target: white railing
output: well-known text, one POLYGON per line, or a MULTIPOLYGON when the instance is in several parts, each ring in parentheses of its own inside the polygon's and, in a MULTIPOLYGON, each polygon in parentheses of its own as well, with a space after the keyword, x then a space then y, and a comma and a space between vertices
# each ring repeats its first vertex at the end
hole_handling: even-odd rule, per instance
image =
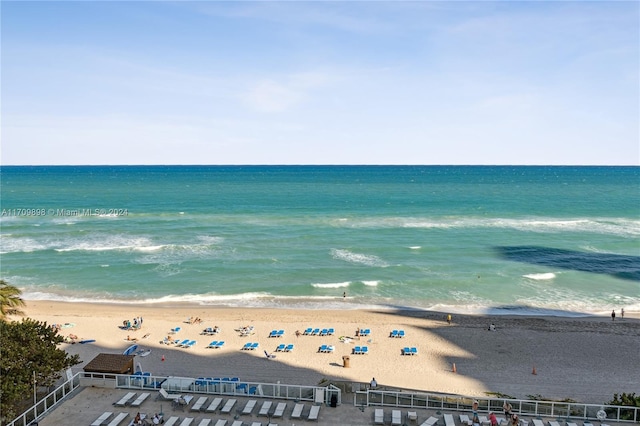
POLYGON ((493 411, 497 413, 502 413, 505 400, 511 403, 514 412, 522 416, 545 417, 564 420, 591 420, 617 422, 640 422, 640 407, 599 405, 570 402, 563 402, 493 398, 482 398, 466 396, 457 396, 411 392, 386 391, 382 390, 355 391, 354 398, 354 406, 387 406, 424 409, 441 411, 472 411, 474 401, 478 401, 478 412, 484 412, 493 411), (601 416, 604 412, 606 417, 601 416))
POLYGON ((5 426, 26 426, 35 425, 37 420, 66 398, 71 392, 81 386, 89 386, 126 389, 142 389, 151 390, 163 388, 169 391, 175 391, 196 393, 259 397, 275 399, 285 399, 299 401, 307 401, 317 404, 330 404, 333 400, 338 404, 342 403, 341 390, 331 385, 326 387, 240 381, 238 378, 198 378, 174 377, 143 375, 129 375, 79 372, 18 417, 5 426))
POLYGON ((6 426, 25 426, 32 425, 39 418, 56 407, 61 402, 71 393, 80 386, 80 380, 79 382, 80 373, 77 373, 62 384, 53 391, 40 400, 33 406, 12 421, 6 424, 6 426))

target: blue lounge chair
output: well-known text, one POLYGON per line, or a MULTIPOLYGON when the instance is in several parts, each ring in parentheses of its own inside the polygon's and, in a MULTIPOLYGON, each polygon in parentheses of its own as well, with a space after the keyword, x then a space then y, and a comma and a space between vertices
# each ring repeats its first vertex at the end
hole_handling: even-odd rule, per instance
POLYGON ((180 331, 181 329, 181 327, 175 327, 170 330, 169 334, 174 334, 180 331))
POLYGON ((278 330, 276 336, 277 337, 282 337, 285 333, 285 331, 283 330, 278 330))
POLYGON ((211 342, 210 343, 206 348, 217 348, 218 342, 219 341, 215 340, 211 342))
POLYGON ((276 337, 277 337, 277 335, 278 331, 276 330, 272 330, 269 334, 268 336, 269 338, 276 337))
POLYGON ((225 341, 219 341, 216 347, 216 349, 221 348, 223 345, 224 347, 225 341))
POLYGON ((259 343, 257 342, 253 342, 255 343, 252 343, 249 349, 252 350, 254 350, 259 347, 259 343))
POLYGON ((361 354, 367 354, 368 352, 368 346, 362 346, 361 349, 361 354))
POLYGON ((181 347, 182 347, 187 344, 188 344, 190 340, 189 339, 185 339, 180 342, 176 342, 176 346, 181 347))
POLYGON ((294 347, 294 344, 287 344, 286 349, 285 347, 285 352, 289 352, 293 351, 294 347))
POLYGON ((183 347, 186 348, 190 348, 196 345, 197 343, 197 341, 195 340, 191 340, 188 344, 183 347))
POLYGON ((398 330, 392 330, 389 337, 394 338, 398 337, 398 330))
POLYGON ((353 350, 352 351, 353 354, 360 354, 362 353, 361 348, 360 346, 354 346, 353 350))
POLYGON ((417 355, 418 353, 417 347, 411 347, 411 355, 417 355))
POLYGON ((330 336, 335 334, 335 332, 334 328, 328 328, 327 335, 329 335, 330 336))
POLYGON ((319 335, 320 330, 319 328, 315 328, 311 333, 311 335, 319 335))
POLYGON ((303 333, 303 335, 311 335, 311 334, 313 330, 312 328, 307 328, 303 333))
POLYGON ((247 342, 247 344, 246 342, 242 348, 242 350, 250 350, 251 348, 252 343, 251 342, 247 342))
POLYGON ((324 328, 320 331, 319 335, 322 336, 327 336, 328 332, 328 329, 324 328))
POLYGON ((398 332, 398 336, 396 337, 400 338, 403 338, 405 336, 405 332, 404 330, 399 330, 398 332))
POLYGON ((285 344, 279 344, 275 350, 276 352, 280 352, 285 350, 285 344))
POLYGON ((407 347, 404 347, 402 350, 402 355, 411 355, 411 348, 407 347))

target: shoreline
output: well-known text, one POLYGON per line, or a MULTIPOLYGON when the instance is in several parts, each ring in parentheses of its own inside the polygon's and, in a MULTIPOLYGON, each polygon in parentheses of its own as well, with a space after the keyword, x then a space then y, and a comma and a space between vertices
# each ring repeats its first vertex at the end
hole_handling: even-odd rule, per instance
POLYGON ((81 339, 96 339, 90 344, 61 344, 69 354, 79 354, 82 361, 73 371, 78 371, 99 353, 120 353, 133 343, 126 338, 138 338, 136 345, 152 351, 149 356, 136 358, 144 370, 156 375, 195 377, 239 376, 242 380, 299 384, 315 384, 324 379, 367 383, 374 377, 382 387, 485 397, 488 392, 498 392, 520 398, 538 394, 551 399, 569 398, 586 403, 603 403, 612 399, 614 393, 640 393, 640 373, 633 365, 640 350, 640 317, 635 312, 615 321, 603 316, 569 317, 507 315, 453 315, 451 326, 446 321, 446 313, 430 311, 395 309, 316 310, 273 308, 237 308, 225 306, 205 306, 193 303, 131 304, 46 301, 26 300, 25 316, 52 324, 74 324, 59 331, 63 335, 75 334, 81 339), (197 344, 189 349, 170 347, 159 342, 175 327, 181 328, 176 338, 196 340, 197 344), (295 336, 295 330, 304 331, 307 327, 336 329, 334 336, 295 336), (143 317, 142 330, 125 332, 119 328, 123 321, 143 317), (252 324, 256 333, 243 338, 233 329, 252 324), (218 325, 222 332, 215 336, 199 335, 204 328, 218 325), (371 336, 356 340, 355 332, 357 328, 371 328, 371 336), (354 345, 368 345, 368 355, 352 355, 354 345), (293 352, 274 352, 278 344, 295 344, 293 352), (240 350, 247 341, 259 342, 259 349, 255 351, 240 350), (222 349, 206 349, 211 340, 226 340, 222 349), (334 353, 318 353, 318 347, 323 344, 334 345, 334 353), (403 347, 417 347, 418 356, 402 355, 403 347), (406 338, 389 338, 390 331, 404 329, 406 338), (270 330, 286 330, 283 338, 268 338, 270 330), (203 321, 199 324, 185 323, 188 317, 200 317, 203 321), (276 360, 267 360, 263 350, 276 354, 276 360), (343 356, 350 356, 350 368, 344 368, 343 356), (351 337, 350 344, 339 341, 340 336, 351 337), (497 331, 487 331, 493 321, 497 331), (451 372, 455 363, 457 372, 451 372))
MULTIPOLYGON (((318 310, 387 311, 402 311, 423 313, 427 315, 444 315, 448 313, 466 316, 493 317, 546 317, 580 319, 593 317, 604 318, 610 318, 610 310, 602 310, 590 312, 528 306, 508 305, 485 306, 457 305, 412 306, 389 303, 356 303, 355 300, 363 300, 358 297, 322 296, 316 297, 263 295, 259 297, 244 298, 242 294, 238 295, 225 297, 226 303, 220 300, 195 300, 200 296, 192 295, 186 299, 167 300, 166 298, 137 300, 92 299, 72 297, 66 298, 30 298, 28 292, 22 299, 29 303, 50 302, 76 304, 90 304, 110 306, 124 306, 128 307, 137 306, 152 307, 175 306, 214 309, 265 309, 314 311, 318 310)), ((630 308, 625 308, 625 315, 629 318, 640 318, 640 310, 634 310, 635 305, 630 308)), ((616 315, 620 315, 620 310, 616 308, 616 315)))

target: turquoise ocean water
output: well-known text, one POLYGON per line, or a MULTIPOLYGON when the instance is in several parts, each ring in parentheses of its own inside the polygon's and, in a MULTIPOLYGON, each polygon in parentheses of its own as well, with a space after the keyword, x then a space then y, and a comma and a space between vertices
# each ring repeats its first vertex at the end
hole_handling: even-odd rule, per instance
POLYGON ((640 311, 640 167, 356 166, 154 166, 36 167, 8 166, 1 169, 1 277, 24 290, 24 299, 153 303, 188 301, 215 305, 308 308, 405 307, 467 313, 577 315, 615 310, 640 311))

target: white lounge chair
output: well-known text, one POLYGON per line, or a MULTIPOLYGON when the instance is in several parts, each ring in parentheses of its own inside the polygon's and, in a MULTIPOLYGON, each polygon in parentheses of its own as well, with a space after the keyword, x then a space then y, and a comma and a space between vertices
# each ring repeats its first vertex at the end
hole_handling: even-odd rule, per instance
POLYGON ((208 412, 215 412, 218 408, 222 402, 222 398, 216 397, 218 398, 214 398, 205 411, 208 412))
POLYGON ((444 414, 444 416, 445 426, 455 426, 455 422, 452 414, 444 414))
POLYGON ((184 419, 183 420, 180 424, 180 426, 190 426, 194 419, 195 418, 192 418, 188 417, 184 419))
POLYGON ((221 413, 224 414, 229 414, 233 408, 233 407, 237 401, 237 400, 232 398, 232 399, 227 400, 227 401, 221 410, 221 413))
POLYGON ((542 420, 538 419, 532 419, 533 425, 536 426, 544 426, 544 424, 542 420))
POLYGON ((567 422, 567 424, 565 425, 570 426, 578 426, 577 423, 573 422, 567 422))
POLYGON ((257 400, 253 400, 254 399, 247 401, 247 402, 242 411, 242 414, 251 414, 254 408, 257 403, 257 400))
POLYGON ((260 422, 252 422, 251 426, 262 426, 262 423, 260 422))
POLYGON ((307 419, 311 421, 317 421, 318 419, 320 408, 320 406, 318 405, 313 405, 310 410, 309 415, 308 413, 307 419))
POLYGON ((199 426, 209 426, 209 425, 212 421, 212 419, 206 418, 204 419, 202 419, 198 425, 199 426))
POLYGON ((100 426, 110 418, 113 413, 111 412, 104 412, 101 416, 96 419, 91 425, 92 426, 100 426))
POLYGON ((299 419, 302 417, 302 413, 304 408, 304 404, 302 403, 296 403, 293 409, 291 416, 292 419, 299 419))
POLYGON ((182 394, 171 394, 167 392, 164 388, 160 388, 159 392, 159 396, 163 398, 165 400, 169 400, 173 401, 177 400, 182 397, 182 394))
POLYGON ((375 409, 374 412, 374 424, 384 424, 384 410, 382 409, 375 409))
POLYGON ((179 419, 179 417, 175 416, 171 416, 164 424, 164 426, 175 426, 177 423, 179 419))
POLYGON ((226 426, 226 425, 228 421, 225 419, 219 419, 215 424, 215 426, 226 426))
POLYGON ((131 404, 132 407, 138 407, 149 397, 150 393, 146 392, 140 394, 131 404))
POLYGON ((191 411, 201 411, 202 408, 206 402, 208 398, 209 397, 199 397, 198 399, 191 408, 191 411))
POLYGON ((407 420, 410 421, 417 422, 418 417, 416 411, 408 411, 407 414, 407 420))
POLYGON ((286 409, 286 402, 281 402, 279 403, 278 403, 272 417, 276 418, 281 417, 283 417, 285 409, 286 409))
POLYGON ((128 392, 128 393, 124 395, 121 399, 114 404, 116 406, 125 406, 135 397, 136 393, 132 392, 128 392))
POLYGON ((471 425, 471 422, 468 415, 462 414, 460 414, 459 416, 461 424, 464 425, 471 425))
POLYGON ((392 426, 401 426, 402 424, 402 419, 401 410, 392 410, 392 420, 391 422, 392 426))
POLYGON ((272 401, 264 401, 259 411, 258 415, 263 416, 267 416, 269 411, 272 404, 272 401))
POLYGON ((438 422, 439 419, 437 417, 431 416, 422 423, 421 426, 435 426, 438 422))
POLYGON ((241 420, 235 420, 232 424, 231 426, 243 426, 243 421, 241 420))
POLYGON ((560 422, 554 421, 549 421, 548 424, 549 422, 549 426, 560 426, 559 423, 560 422))
POLYGON ((118 426, 125 418, 129 416, 129 413, 127 412, 121 412, 107 425, 110 426, 118 426))

